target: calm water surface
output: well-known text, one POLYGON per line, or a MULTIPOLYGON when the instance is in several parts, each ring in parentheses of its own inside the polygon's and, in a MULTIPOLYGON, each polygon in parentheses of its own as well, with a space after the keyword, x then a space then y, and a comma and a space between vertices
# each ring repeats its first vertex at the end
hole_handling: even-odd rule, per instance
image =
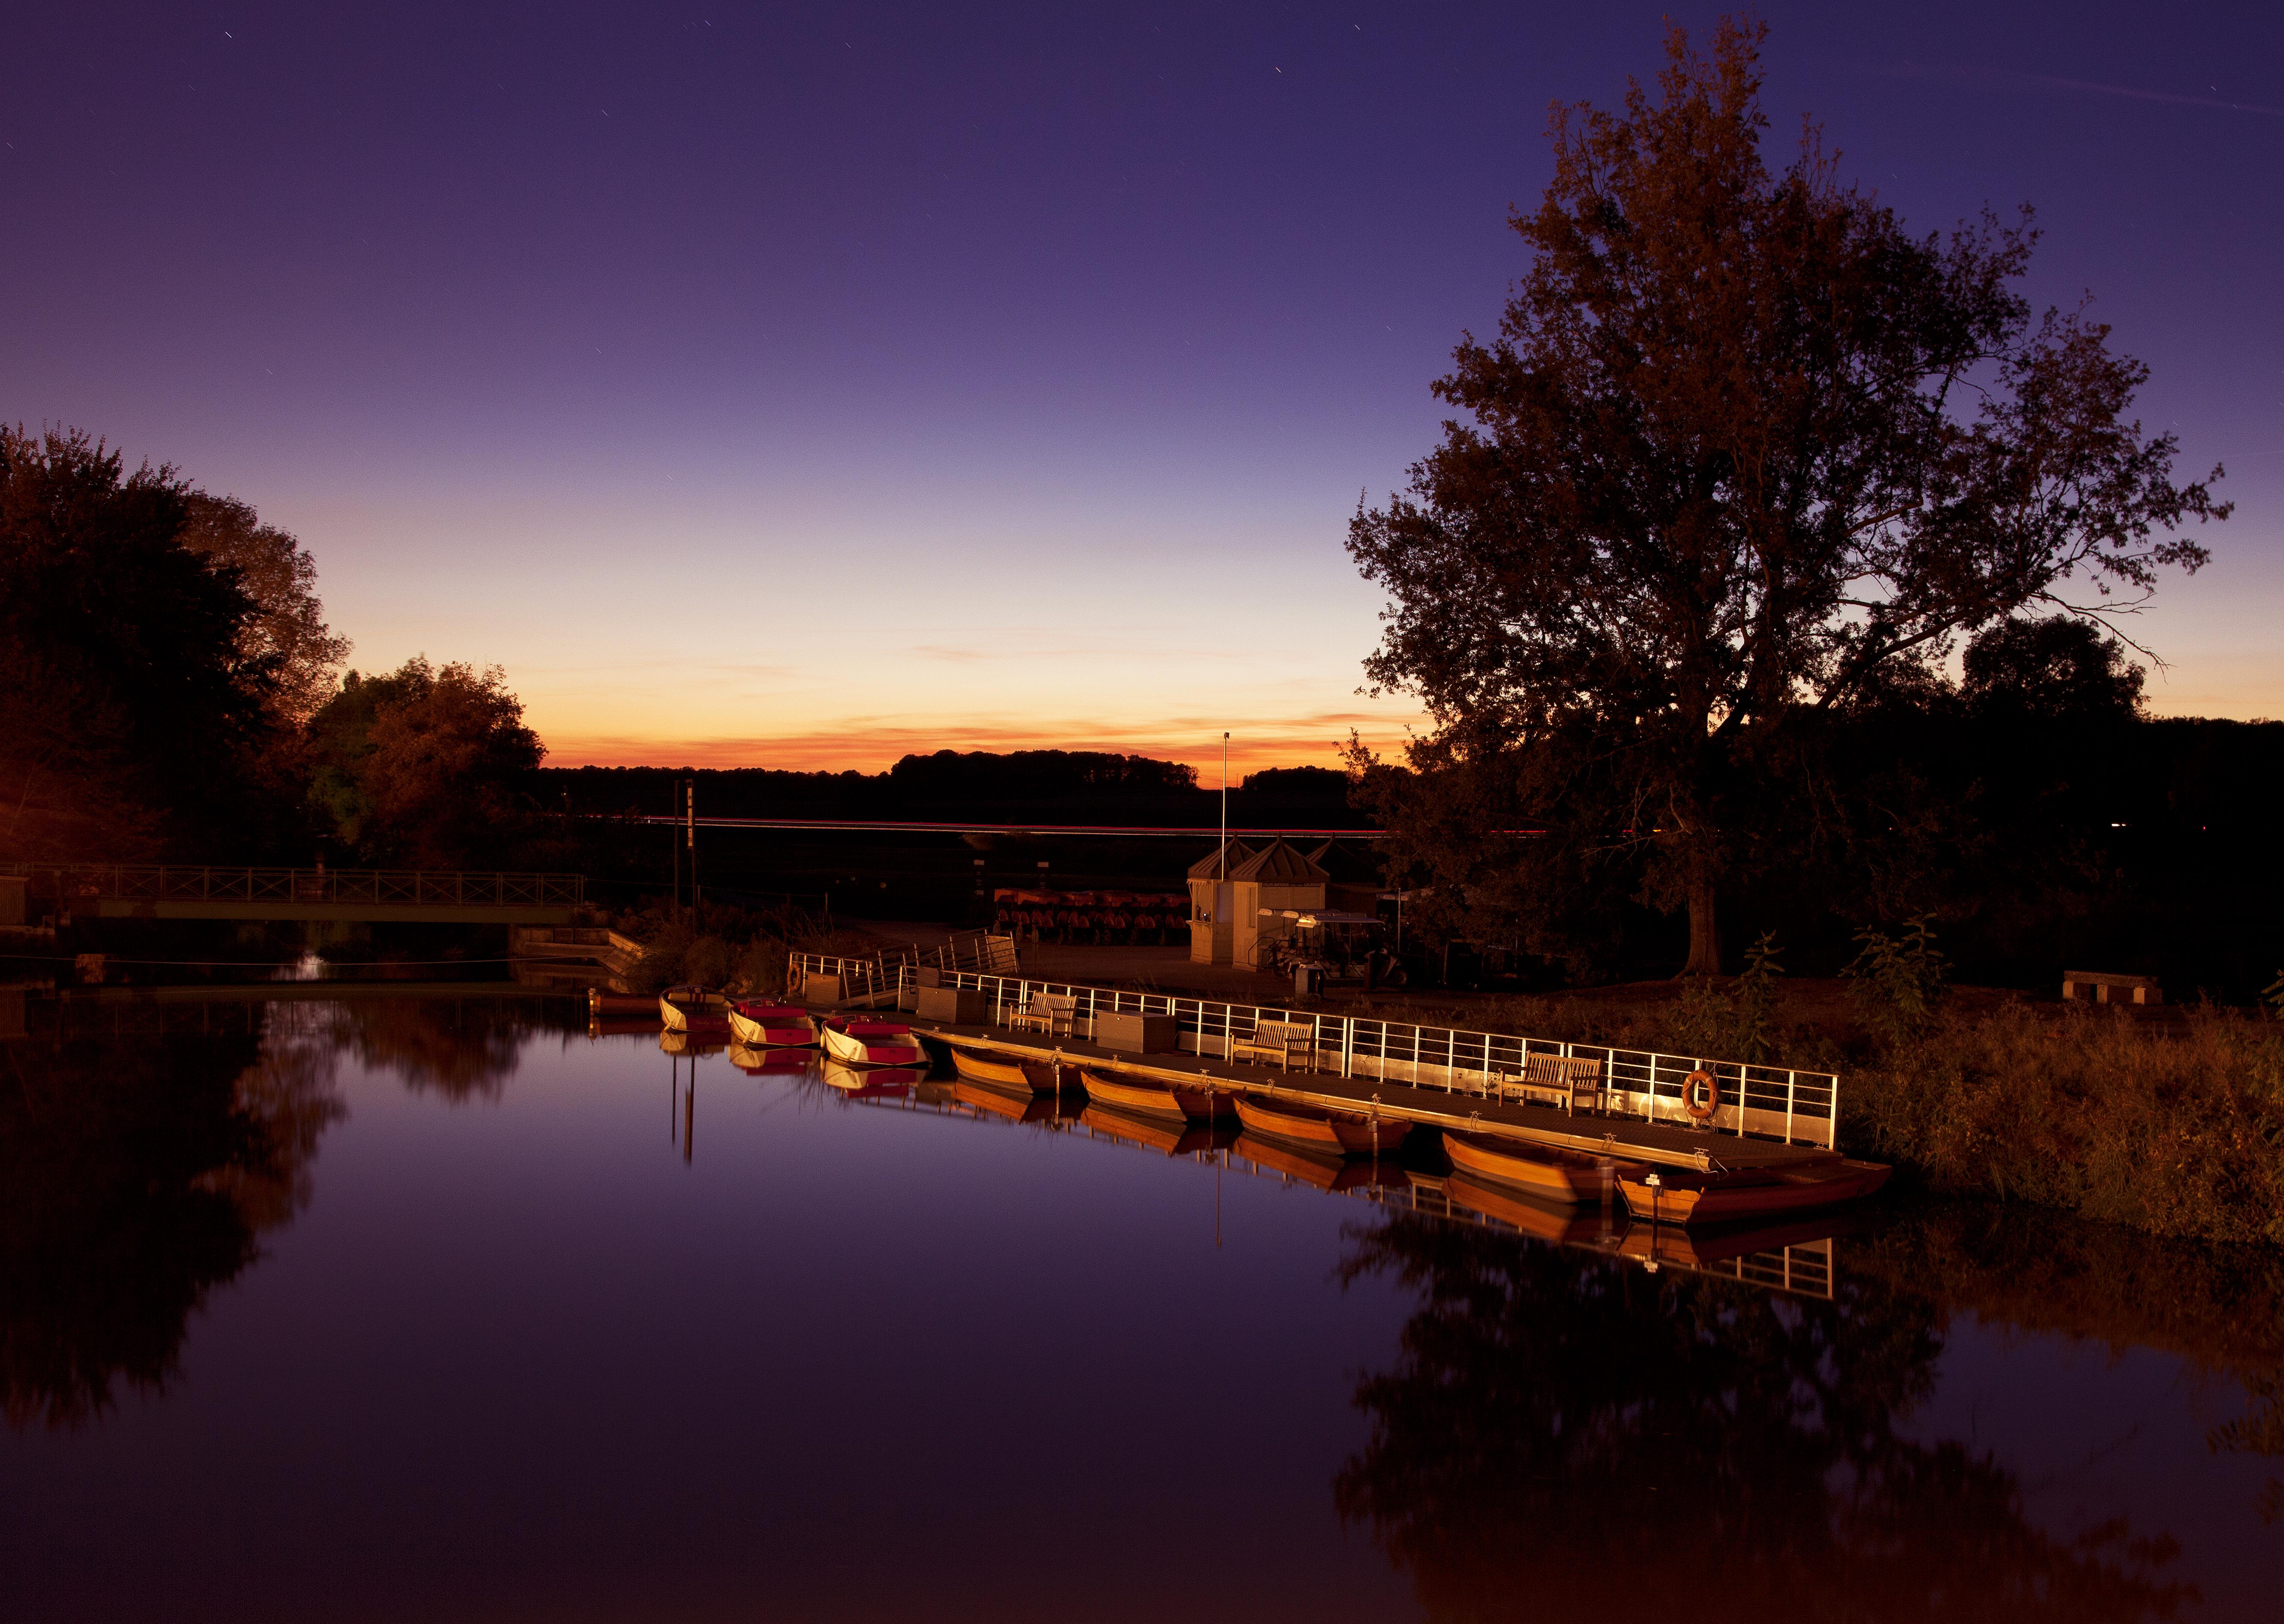
POLYGON ((1116 1140, 1064 1120, 1021 1124, 941 1101, 847 1099, 809 1066, 760 1074, 661 1053, 654 1032, 589 1039, 564 1003, 477 998, 33 1006, 26 1036, 0 1041, 0 1613, 11 1619, 1539 1618, 1558 1608, 1727 1618, 2272 1619, 2284 1614, 2284 1340, 2274 1260, 2177 1247, 2030 1214, 1889 1206, 1855 1231, 1795 1252, 1831 1264, 1828 1296, 1608 1255, 1615 1236, 1565 1246, 1116 1140))

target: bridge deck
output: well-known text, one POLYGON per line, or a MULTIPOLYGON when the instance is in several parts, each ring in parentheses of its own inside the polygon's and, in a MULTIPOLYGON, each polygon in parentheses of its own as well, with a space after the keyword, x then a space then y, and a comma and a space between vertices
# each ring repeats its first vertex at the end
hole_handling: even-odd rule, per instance
POLYGON ((1540 1145, 1681 1167, 1714 1166, 1731 1169, 1834 1161, 1837 1152, 1622 1116, 1573 1115, 1552 1107, 1516 1104, 1369 1079, 1231 1063, 1218 1057, 1167 1053, 1138 1055, 1068 1037, 1048 1040, 1018 1036, 1001 1028, 917 1019, 908 1013, 897 1018, 919 1035, 950 1044, 1035 1061, 1060 1060, 1128 1074, 1191 1083, 1210 1079, 1217 1087, 1327 1107, 1370 1110, 1439 1128, 1491 1133, 1540 1145))

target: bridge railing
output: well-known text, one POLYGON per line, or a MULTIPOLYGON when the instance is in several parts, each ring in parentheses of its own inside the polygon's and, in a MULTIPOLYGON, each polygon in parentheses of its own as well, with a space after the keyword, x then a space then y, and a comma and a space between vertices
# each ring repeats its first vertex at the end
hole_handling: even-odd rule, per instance
POLYGON ((499 907, 569 906, 583 902, 584 876, 558 873, 152 865, 20 863, 0 866, 0 872, 30 878, 35 894, 52 894, 67 908, 74 900, 273 902, 499 907))
MULTIPOLYGON (((1091 1038, 1097 1013, 1172 1014, 1183 1051, 1224 1059, 1265 1020, 1302 1026, 1313 1033, 1313 1064, 1323 1072, 1490 1098, 1498 1095, 1498 1080, 1518 1077, 1530 1055, 1597 1059, 1615 1110, 1654 1122, 1693 1123, 1686 1104, 1688 1077, 1701 1070, 1715 1078, 1720 1101, 1705 1125, 1721 1132, 1836 1149, 1839 1078, 1830 1073, 1558 1039, 1260 1006, 981 972, 945 971, 943 984, 985 992, 995 1026, 1042 994, 1073 999, 1076 1035, 1091 1038)), ((915 965, 887 964, 901 991, 916 987, 915 965)))

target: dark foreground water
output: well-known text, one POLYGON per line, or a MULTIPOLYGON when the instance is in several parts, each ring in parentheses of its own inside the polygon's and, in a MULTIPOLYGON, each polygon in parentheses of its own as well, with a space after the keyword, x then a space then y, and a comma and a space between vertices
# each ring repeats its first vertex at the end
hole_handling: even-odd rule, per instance
POLYGON ((1831 1261, 1828 1296, 1609 1255, 1617 1236, 1560 1245, 1044 1124, 903 1101, 850 1101, 808 1070, 759 1075, 661 1053, 655 1034, 591 1038, 565 1030, 569 1004, 471 999, 32 1006, 25 1036, 0 1040, 0 1615, 12 1620, 1605 1618, 2091 1620, 2284 1617, 2284 1329, 2274 1259, 2172 1246, 2024 1214, 1889 1204, 1858 1231, 1795 1253, 1831 1261))

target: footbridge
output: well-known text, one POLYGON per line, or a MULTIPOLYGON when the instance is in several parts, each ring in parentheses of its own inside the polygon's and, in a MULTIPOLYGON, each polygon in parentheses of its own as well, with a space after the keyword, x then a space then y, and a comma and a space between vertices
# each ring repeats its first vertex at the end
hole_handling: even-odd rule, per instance
POLYGON ((584 876, 554 873, 99 864, 0 864, 0 885, 12 878, 23 881, 25 919, 77 917, 569 925, 584 902, 584 876))

